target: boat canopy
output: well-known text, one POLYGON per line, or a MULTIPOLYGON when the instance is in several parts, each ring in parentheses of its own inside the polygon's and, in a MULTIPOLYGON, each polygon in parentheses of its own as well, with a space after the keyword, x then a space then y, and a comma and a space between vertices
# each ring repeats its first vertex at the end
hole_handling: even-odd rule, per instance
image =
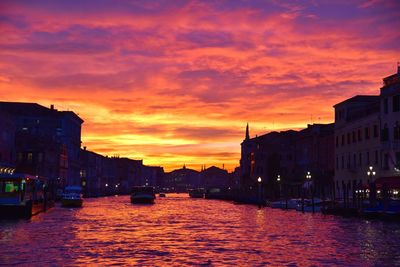
POLYGON ((82 187, 78 186, 66 186, 64 191, 67 192, 76 192, 80 193, 82 191, 82 187))
POLYGON ((154 193, 154 187, 150 186, 134 186, 132 189, 132 193, 139 193, 137 192, 144 193, 154 193))

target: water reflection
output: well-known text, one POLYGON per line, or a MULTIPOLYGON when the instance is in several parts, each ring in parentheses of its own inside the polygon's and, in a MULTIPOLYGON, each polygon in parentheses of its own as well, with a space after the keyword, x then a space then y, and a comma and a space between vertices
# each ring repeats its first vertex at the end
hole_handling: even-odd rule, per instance
POLYGON ((123 265, 158 266, 217 266, 226 265, 249 266, 281 265, 294 266, 327 265, 358 266, 391 265, 400 264, 399 249, 400 231, 398 225, 383 222, 341 218, 316 214, 304 214, 294 211, 275 210, 244 205, 235 205, 228 202, 189 198, 185 195, 180 194, 157 199, 155 205, 131 205, 128 196, 87 199, 82 209, 65 209, 57 207, 30 220, 0 222, 0 262, 10 265, 21 264, 38 266, 49 265, 70 265, 77 266, 118 264, 123 265))

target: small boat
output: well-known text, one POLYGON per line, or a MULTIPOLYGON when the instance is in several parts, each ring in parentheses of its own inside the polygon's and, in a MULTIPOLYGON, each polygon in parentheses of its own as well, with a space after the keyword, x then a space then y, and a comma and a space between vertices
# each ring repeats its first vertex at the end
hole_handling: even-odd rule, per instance
POLYGON ((166 197, 166 194, 164 193, 159 193, 159 197, 166 197))
POLYGON ((62 207, 82 207, 83 202, 82 193, 82 188, 79 186, 68 186, 66 187, 65 188, 63 196, 62 194, 61 203, 62 207))
POLYGON ((304 212, 321 212, 323 207, 325 204, 322 200, 318 198, 314 198, 314 208, 313 205, 312 199, 304 199, 304 207, 302 207, 302 204, 301 199, 296 208, 297 211, 303 211, 304 208, 304 212))
POLYGON ((300 203, 301 199, 291 199, 287 200, 283 200, 275 201, 270 203, 271 208, 290 209, 296 209, 298 204, 300 203))
POLYGON ((146 203, 150 204, 154 203, 156 196, 155 197, 154 187, 148 186, 135 186, 134 188, 133 186, 132 192, 130 198, 132 203, 136 204, 137 203, 146 203))
POLYGON ((189 189, 188 192, 190 197, 193 198, 204 198, 204 189, 202 188, 199 188, 195 189, 189 189))
POLYGON ((41 212, 46 210, 52 203, 49 199, 48 186, 45 179, 41 177, 18 173, 14 173, 10 174, 0 174, 0 218, 28 218, 41 212))

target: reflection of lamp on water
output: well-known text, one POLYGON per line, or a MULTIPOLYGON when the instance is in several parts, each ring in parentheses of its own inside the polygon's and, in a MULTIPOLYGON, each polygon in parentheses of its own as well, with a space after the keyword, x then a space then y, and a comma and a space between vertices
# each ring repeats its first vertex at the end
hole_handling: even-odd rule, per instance
POLYGON ((258 193, 258 198, 259 206, 261 206, 261 184, 262 180, 261 177, 258 177, 257 182, 258 180, 258 190, 259 188, 258 193))
POLYGON ((279 199, 281 196, 281 182, 280 184, 281 179, 280 175, 277 175, 277 181, 279 185, 279 199))

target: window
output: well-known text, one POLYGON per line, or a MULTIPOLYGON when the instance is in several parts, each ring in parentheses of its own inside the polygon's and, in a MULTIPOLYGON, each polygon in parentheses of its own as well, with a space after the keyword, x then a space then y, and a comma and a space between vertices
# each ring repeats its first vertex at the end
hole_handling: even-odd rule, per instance
POLYGON ((377 149, 375 152, 375 164, 378 164, 379 160, 378 153, 377 149))
POLYGON ((339 138, 340 137, 336 136, 336 147, 340 146, 339 145, 339 138))
POLYGON ((354 131, 353 130, 352 135, 353 143, 357 142, 356 141, 356 132, 354 131))
POLYGON ((384 108, 383 106, 384 110, 384 114, 388 114, 388 100, 386 97, 384 100, 384 108))
POLYGON ((389 155, 386 153, 384 156, 384 164, 383 168, 387 170, 388 168, 389 170, 389 155))
POLYGON ((382 130, 382 135, 381 133, 382 141, 388 141, 389 139, 389 130, 387 124, 385 124, 383 129, 382 130))
POLYGON ((40 164, 43 160, 43 153, 38 153, 38 161, 40 164))
POLYGON ((373 126, 374 136, 375 138, 378 137, 378 132, 379 134, 378 127, 377 125, 376 125, 373 126))
POLYGON ((365 130, 365 139, 369 139, 370 135, 369 137, 369 127, 366 127, 365 130))
POLYGON ((344 155, 342 155, 341 162, 341 168, 344 169, 344 155))
POLYGON ((395 95, 397 96, 393 96, 393 112, 397 112, 400 111, 400 95, 395 95))
POLYGON ((357 165, 356 158, 356 154, 353 154, 353 167, 356 167, 357 165))
POLYGON ((28 153, 27 155, 27 159, 28 163, 32 163, 33 159, 33 153, 28 153))
POLYGON ((362 153, 359 153, 359 166, 362 166, 362 153))
POLYGON ((400 138, 400 127, 399 122, 396 122, 394 129, 394 138, 395 140, 399 140, 400 138))
POLYGON ((342 142, 341 143, 343 147, 345 143, 345 135, 342 135, 342 142))
POLYGON ((348 154, 347 167, 348 168, 350 168, 351 164, 351 158, 350 154, 348 154))
POLYGON ((351 135, 349 132, 347 135, 347 144, 350 144, 351 142, 351 135))
POLYGON ((366 154, 367 161, 366 159, 366 165, 369 166, 370 164, 370 159, 369 150, 366 154))
POLYGON ((358 141, 360 141, 358 142, 362 141, 361 131, 360 128, 357 132, 358 141))
POLYGON ((337 155, 336 157, 336 168, 338 171, 339 167, 339 160, 337 155))

